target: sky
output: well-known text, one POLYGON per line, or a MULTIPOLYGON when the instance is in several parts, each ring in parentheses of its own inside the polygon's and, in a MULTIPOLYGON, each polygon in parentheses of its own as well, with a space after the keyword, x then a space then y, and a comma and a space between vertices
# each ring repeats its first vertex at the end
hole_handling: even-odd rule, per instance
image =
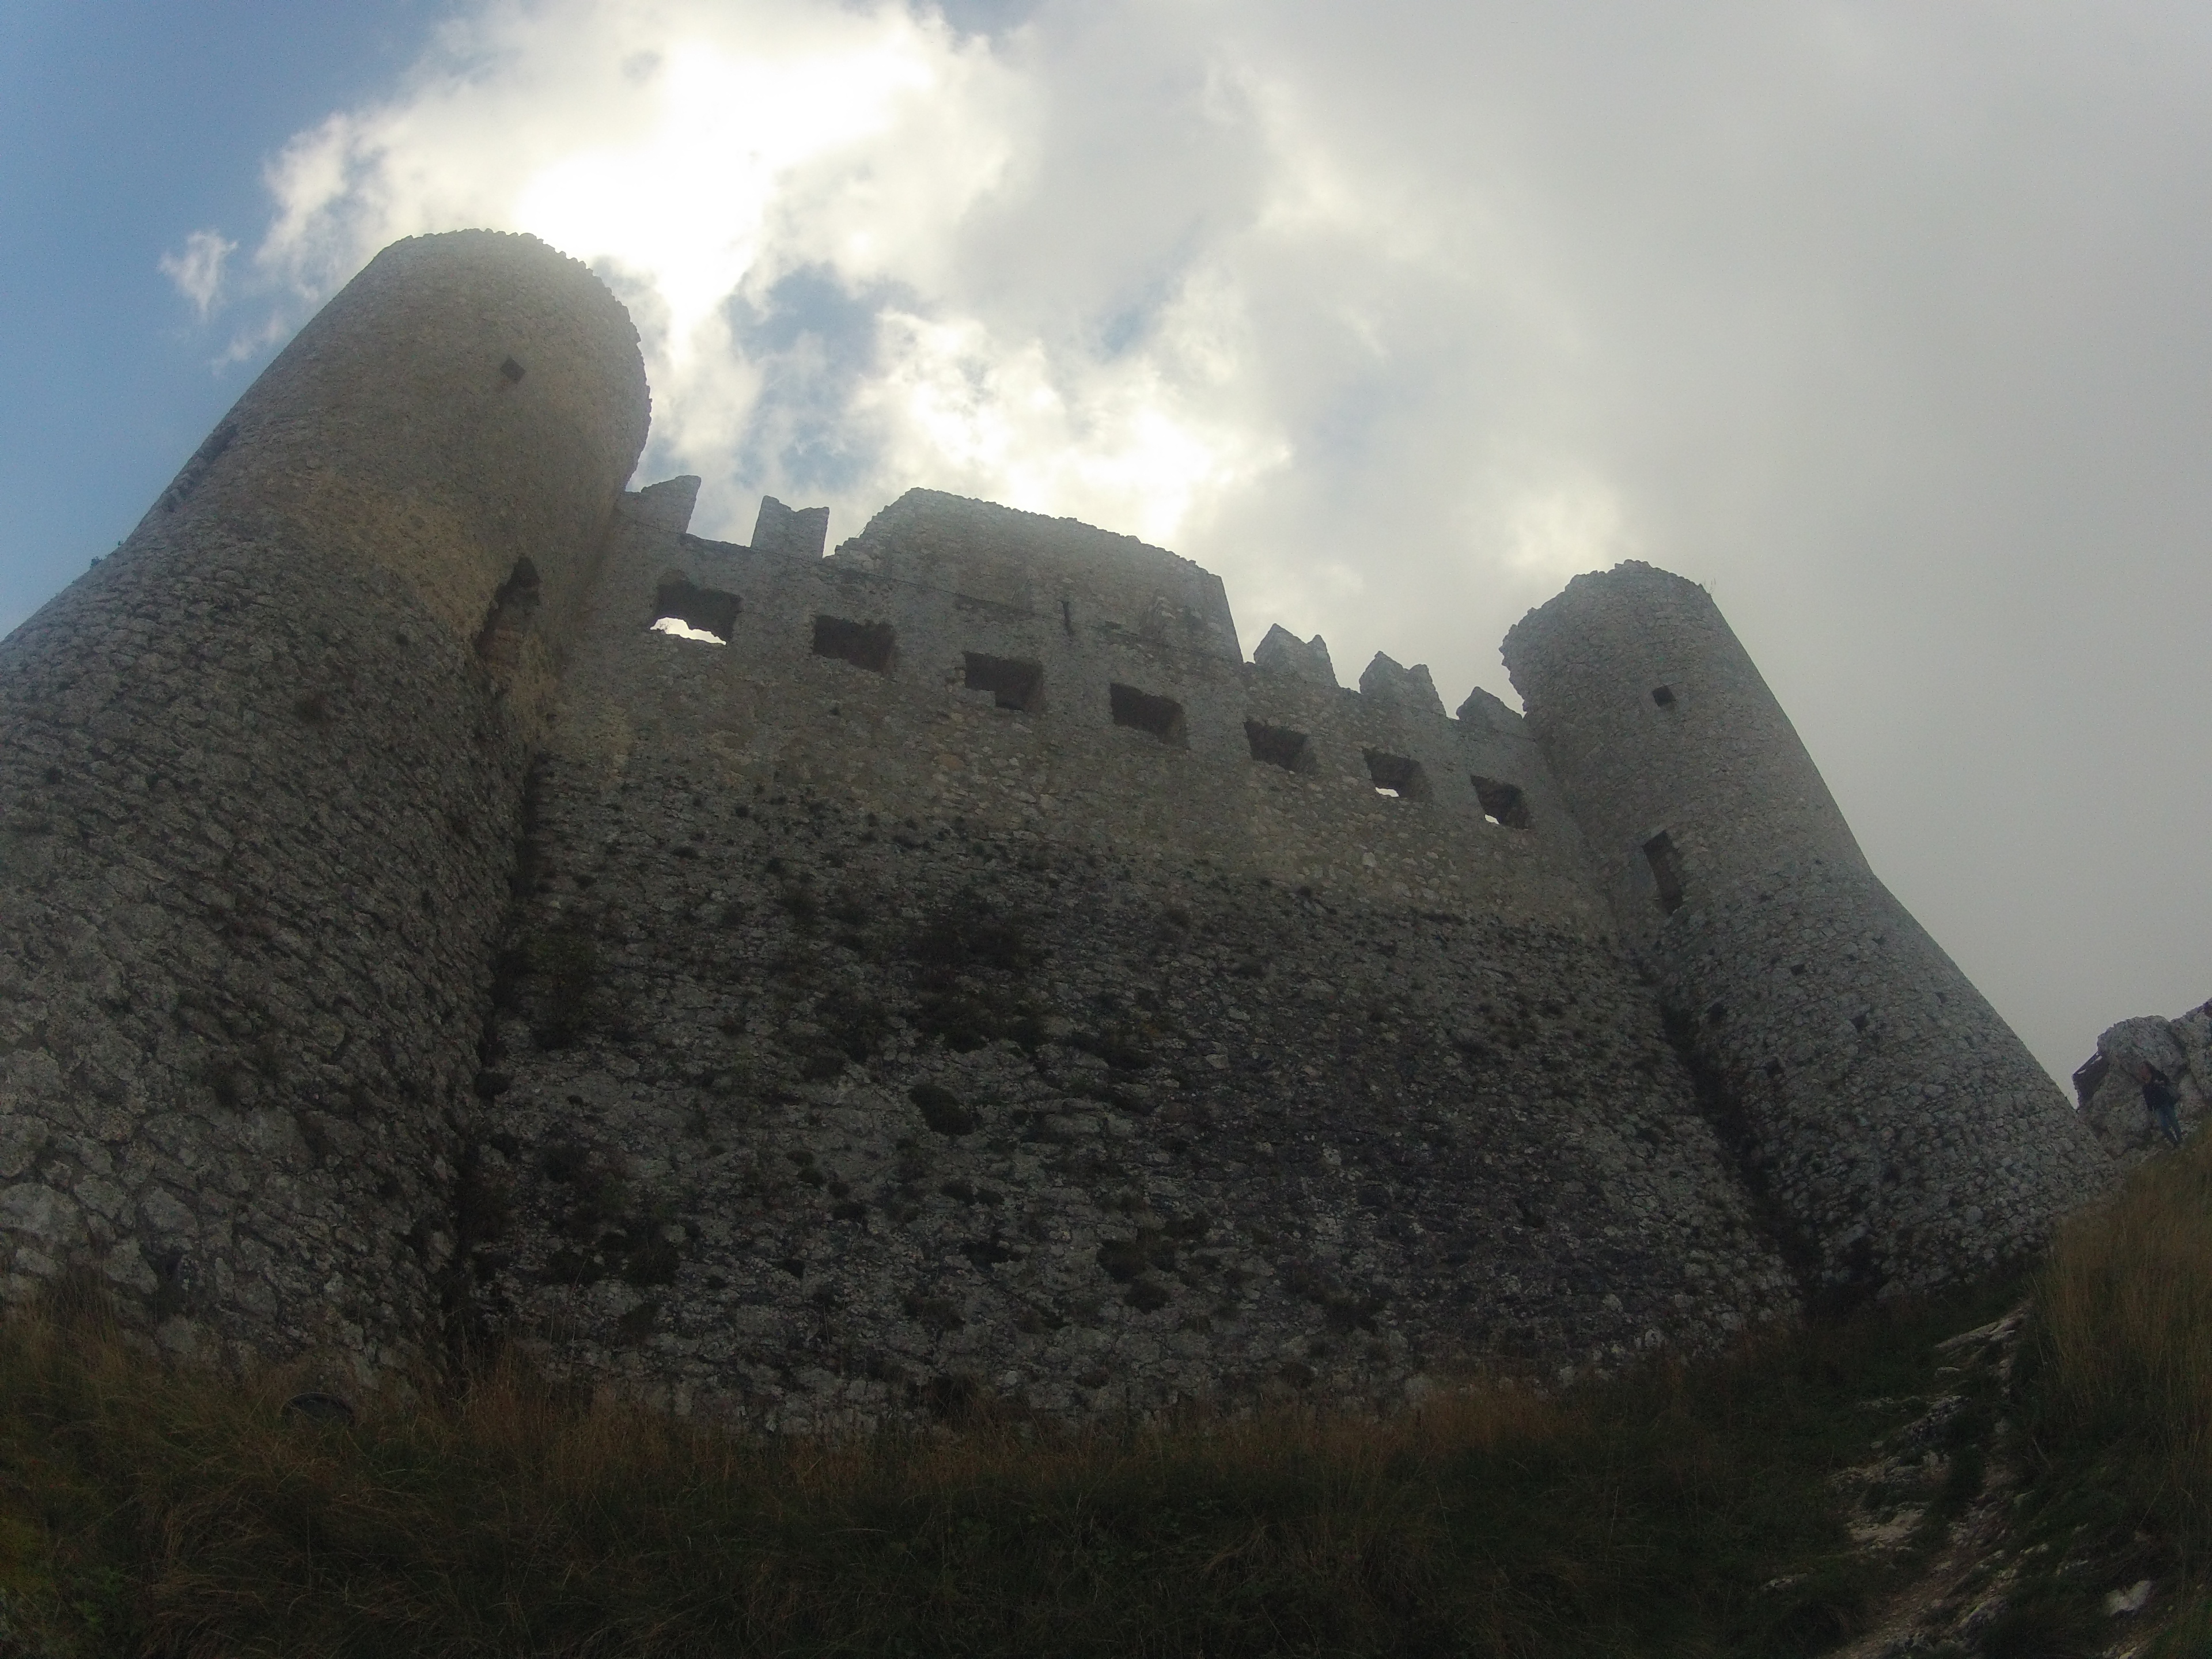
POLYGON ((1879 872, 2061 1078, 2112 1020, 2212 997, 2212 892, 2201 849, 2212 812, 2212 8, 2045 0, 1624 0, 1602 7, 1368 0, 355 0, 343 8, 251 0, 9 0, 0 31, 0 633, 11 629, 117 542, 289 334, 386 241, 470 224, 531 230, 592 264, 632 309, 654 390, 654 431, 636 481, 701 474, 700 532, 744 541, 761 493, 830 508, 833 545, 908 486, 942 488, 1143 535, 1222 574, 1249 653, 1273 622, 1325 636, 1347 682, 1376 650, 1431 666, 1450 705, 1478 684, 1516 702, 1496 653, 1506 628, 1577 572, 1642 557, 1706 584, 1794 720, 1879 872))

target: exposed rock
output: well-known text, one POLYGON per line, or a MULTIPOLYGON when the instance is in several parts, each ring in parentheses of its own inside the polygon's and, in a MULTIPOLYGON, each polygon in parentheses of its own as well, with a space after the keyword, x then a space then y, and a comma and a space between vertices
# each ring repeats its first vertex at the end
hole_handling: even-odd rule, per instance
POLYGON ((2094 1054, 2074 1073, 2073 1079, 2086 1120, 2111 1157, 2124 1168, 2170 1148, 2145 1104, 2136 1068, 2146 1062, 2166 1073, 2179 1098, 2176 1112, 2185 1140, 2205 1118, 2208 1092, 2212 1091, 2212 1003, 2195 1008, 2172 1020, 2153 1016, 2131 1017, 2115 1023, 2100 1036, 2094 1054))

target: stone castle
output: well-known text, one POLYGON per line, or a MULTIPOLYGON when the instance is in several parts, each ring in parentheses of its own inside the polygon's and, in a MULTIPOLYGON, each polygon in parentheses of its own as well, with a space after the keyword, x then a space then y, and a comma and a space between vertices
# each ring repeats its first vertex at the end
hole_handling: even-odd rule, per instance
POLYGON ((1247 662, 1219 580, 1170 552, 1071 522, 915 489, 825 558, 826 514, 765 502, 749 548, 689 534, 695 478, 625 492, 647 430, 648 393, 629 318, 585 268, 529 238, 471 231, 397 243, 334 298, 244 395, 124 544, 0 645, 0 1260, 9 1295, 89 1272, 170 1351, 221 1358, 309 1357, 367 1379, 492 1339, 520 1345, 556 1375, 787 1428, 989 1397, 1059 1415, 1300 1390, 1385 1401, 1470 1367, 1601 1366, 1820 1304, 1929 1287, 2030 1250, 2114 1165, 2014 1035, 1875 876, 1789 721, 1703 589, 1641 563, 1577 578, 1504 642, 1526 717, 1479 690, 1449 716, 1426 672, 1380 657, 1346 690, 1322 643, 1271 631, 1247 662))

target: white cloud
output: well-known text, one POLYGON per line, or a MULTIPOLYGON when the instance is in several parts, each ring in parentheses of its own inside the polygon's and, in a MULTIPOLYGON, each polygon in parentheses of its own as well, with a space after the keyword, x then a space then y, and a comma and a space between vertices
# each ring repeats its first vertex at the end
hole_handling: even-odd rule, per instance
MULTIPOLYGON (((2154 0, 1767 4, 1728 0, 1589 9, 1296 0, 1042 0, 993 33, 961 33, 918 0, 488 0, 453 21, 390 96, 303 131, 268 171, 276 208, 245 274, 202 232, 162 269, 252 351, 400 234, 472 224, 534 230, 595 265, 637 318, 656 394, 648 474, 702 473, 702 529, 742 538, 760 492, 831 507, 836 537, 908 485, 946 487, 1146 535, 1221 573, 1251 641, 1273 621, 1327 637, 1350 673, 1375 650, 1431 664, 1449 699, 1473 679, 1510 695, 1493 653, 1504 628, 1571 571, 1640 556, 1716 586, 1882 867, 2005 1006, 2012 964, 2080 947, 2083 982, 2137 983, 2150 963, 2200 963, 2207 901, 2141 901, 2116 925, 2082 884, 2052 880, 2053 848, 2165 894, 2203 893, 2195 837, 2212 774, 2194 618, 2212 611, 2212 37, 2202 9, 2154 0), (2124 814, 2076 811, 2084 755, 2127 783, 2124 814)), ((2184 1006, 2212 986, 2107 994, 2112 1012, 2184 1006)))
POLYGON ((182 252, 161 255, 157 267, 192 305, 199 319, 206 320, 222 289, 226 260, 238 246, 213 230, 201 229, 188 234, 182 252))
POLYGON ((1614 492, 1600 478, 1582 477, 1518 493, 1502 514, 1504 566, 1530 586, 1532 602, 1540 604, 1577 573, 1605 569, 1635 555, 1636 546, 1625 509, 1614 492))
POLYGON ((1204 391, 1235 373, 1231 346, 1188 312, 1205 309, 1203 299, 1170 307, 1157 348, 1101 362, 1082 352, 1054 351, 1036 339, 1010 345, 970 318, 935 323, 909 313, 887 312, 881 319, 882 371, 854 400, 854 416, 881 429, 881 471, 887 476, 925 477, 1017 507, 1097 521, 1167 544, 1217 500, 1280 466, 1288 456, 1285 444, 1252 423, 1211 411, 1204 391))
MULTIPOLYGON (((750 515, 742 493, 822 487, 776 452, 802 445, 839 418, 850 385, 808 386, 824 368, 802 319, 781 345, 737 340, 733 319, 775 328, 791 307, 780 284, 796 278, 836 295, 892 287, 956 329, 963 319, 939 282, 963 215, 1000 180, 1021 114, 1021 84, 984 46, 894 3, 842 10, 781 0, 747 5, 501 2, 447 27, 396 97, 373 107, 337 113, 294 141, 268 169, 277 210, 253 258, 265 287, 292 296, 284 313, 295 320, 392 239, 471 224, 529 230, 598 267, 629 304, 643 336, 655 397, 654 465, 702 471, 713 505, 732 526, 750 515)), ((863 460, 838 506, 880 505, 881 484, 863 460)))

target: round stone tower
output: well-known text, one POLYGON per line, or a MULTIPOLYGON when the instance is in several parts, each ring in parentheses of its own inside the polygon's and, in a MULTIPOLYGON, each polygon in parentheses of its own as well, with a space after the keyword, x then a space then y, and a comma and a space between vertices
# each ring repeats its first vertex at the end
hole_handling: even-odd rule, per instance
POLYGON ((2057 1088, 1978 992, 1873 874, 1815 766, 1759 672, 1703 587, 1644 563, 1582 576, 1510 632, 1503 653, 1528 714, 1606 879, 1625 938, 1656 972, 1678 1042, 1706 1082, 1708 1100, 1814 1293, 1832 1297, 1924 1288, 2019 1255, 2039 1243, 2057 1217, 2109 1182, 2109 1164, 2057 1088))
POLYGON ((583 266, 527 237, 465 231, 390 246, 325 307, 245 393, 126 541, 0 645, 0 1270, 9 1295, 74 1267, 99 1273, 175 1349, 342 1352, 370 1370, 419 1357, 435 1316, 457 1203, 456 1128, 468 1107, 495 945, 522 825, 525 775, 566 620, 582 596, 647 428, 643 368, 628 314, 583 266))

